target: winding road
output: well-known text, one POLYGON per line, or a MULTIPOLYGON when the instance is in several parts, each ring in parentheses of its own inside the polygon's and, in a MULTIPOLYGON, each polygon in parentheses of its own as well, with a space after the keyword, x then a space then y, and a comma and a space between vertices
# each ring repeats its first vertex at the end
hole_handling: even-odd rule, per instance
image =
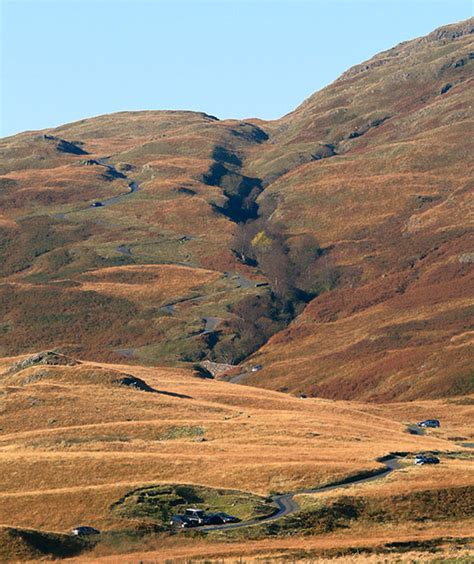
MULTIPOLYGON (((99 210, 104 207, 118 203, 135 193, 139 190, 140 186, 137 181, 130 181, 127 179, 129 191, 101 200, 99 206, 89 205, 86 207, 82 207, 65 212, 54 214, 55 219, 65 219, 65 216, 74 213, 87 210, 99 210)), ((122 174, 117 171, 114 165, 108 164, 108 158, 101 159, 97 159, 97 164, 106 168, 116 174, 122 174)), ((122 245, 116 249, 124 254, 132 254, 124 250, 126 246, 122 245)), ((125 175, 120 178, 127 178, 125 175)))
POLYGON ((323 493, 334 490, 346 488, 355 484, 359 484, 366 483, 377 480, 400 468, 399 457, 389 457, 381 460, 386 467, 368 476, 359 475, 334 484, 318 488, 301 490, 284 494, 273 496, 271 500, 277 508, 274 513, 266 517, 253 519, 237 523, 231 523, 219 525, 212 525, 199 527, 199 531, 209 531, 228 530, 240 528, 274 521, 298 511, 300 507, 295 499, 295 495, 306 494, 316 494, 323 493))
POLYGON ((128 197, 132 194, 137 192, 139 188, 139 184, 134 181, 128 182, 129 191, 100 201, 102 205, 97 208, 91 206, 90 209, 100 209, 100 207, 105 207, 109 205, 118 203, 128 197))

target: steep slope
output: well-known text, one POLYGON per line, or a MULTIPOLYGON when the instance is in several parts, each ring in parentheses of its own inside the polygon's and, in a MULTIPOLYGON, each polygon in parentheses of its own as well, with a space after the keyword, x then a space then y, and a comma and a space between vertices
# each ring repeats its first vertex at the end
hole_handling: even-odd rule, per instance
POLYGON ((270 219, 283 225, 290 244, 306 233, 314 233, 327 253, 319 260, 328 285, 337 278, 337 288, 319 295, 287 330, 275 336, 252 361, 264 364, 264 369, 246 380, 254 385, 337 398, 381 399, 431 397, 468 392, 473 388, 472 357, 473 240, 472 223, 472 110, 473 20, 435 31, 427 37, 400 45, 345 73, 337 82, 310 98, 294 112, 273 125, 275 146, 252 163, 277 176, 282 173, 279 155, 309 154, 312 146, 312 160, 277 178, 260 197, 260 202, 271 199, 277 206, 270 219), (317 147, 332 147, 333 157, 315 159, 317 147))
POLYGON ((125 112, 86 120, 38 133, 28 132, 0 141, 1 354, 8 355, 52 347, 74 352, 83 358, 160 364, 195 360, 240 361, 274 333, 270 340, 243 368, 261 362, 263 370, 241 381, 270 388, 334 398, 391 400, 464 394, 473 388, 469 357, 472 292, 472 225, 469 221, 472 111, 473 20, 440 28, 428 36, 399 45, 350 70, 279 121, 223 121, 195 112, 125 112), (250 260, 239 246, 239 241, 250 247, 250 260), (287 330, 278 331, 296 317, 287 330))

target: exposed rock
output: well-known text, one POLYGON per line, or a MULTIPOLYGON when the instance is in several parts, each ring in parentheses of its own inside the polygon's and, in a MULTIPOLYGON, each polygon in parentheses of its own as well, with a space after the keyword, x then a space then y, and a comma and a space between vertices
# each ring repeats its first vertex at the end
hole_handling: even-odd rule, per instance
POLYGON ((314 160, 318 160, 331 157, 337 154, 334 145, 330 144, 324 144, 326 145, 321 145, 313 155, 314 160))
POLYGON ((150 386, 143 380, 134 376, 125 374, 122 377, 116 378, 112 380, 112 384, 121 386, 128 387, 141 391, 154 393, 171 397, 183 399, 193 399, 189 395, 155 389, 150 386))
POLYGON ((63 354, 52 351, 42 351, 26 358, 13 364, 8 373, 12 374, 33 366, 44 365, 50 365, 55 366, 59 365, 64 366, 74 366, 82 363, 63 354))
POLYGON ((372 128, 378 127, 391 117, 389 116, 385 116, 383 117, 374 119, 370 122, 359 127, 355 130, 350 133, 347 137, 347 139, 353 139, 361 136, 368 132, 372 128))
POLYGON ((465 65, 466 61, 466 60, 462 58, 458 60, 453 64, 454 69, 455 68, 459 68, 465 65))
POLYGON ((192 195, 196 195, 196 191, 186 187, 177 187, 179 188, 175 188, 175 190, 176 192, 184 194, 194 196, 192 195))
POLYGON ((431 203, 437 200, 438 198, 432 196, 424 195, 416 195, 415 198, 416 201, 420 206, 425 204, 427 203, 431 203))
POLYGON ((460 255, 458 259, 460 263, 474 263, 474 252, 468 252, 460 255))
POLYGON ((111 181, 117 179, 125 179, 126 175, 120 172, 115 168, 111 166, 107 165, 103 165, 105 166, 105 171, 102 175, 102 177, 106 180, 111 181))
POLYGON ((126 163, 119 163, 116 165, 116 169, 123 172, 127 172, 135 168, 132 164, 126 163))
POLYGON ((390 119, 391 116, 388 116, 390 115, 379 118, 377 118, 371 121, 369 125, 371 127, 377 127, 383 124, 386 120, 390 119))
POLYGON ((210 373, 214 377, 218 377, 222 375, 235 367, 235 366, 230 364, 213 362, 208 360, 200 362, 198 366, 202 367, 210 373))

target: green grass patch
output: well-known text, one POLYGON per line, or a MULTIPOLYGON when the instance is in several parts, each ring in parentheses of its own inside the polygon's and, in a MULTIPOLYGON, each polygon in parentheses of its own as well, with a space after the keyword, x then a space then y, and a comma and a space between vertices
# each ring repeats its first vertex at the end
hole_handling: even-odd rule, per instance
POLYGON ((187 439, 194 439, 204 437, 206 431, 205 427, 199 426, 172 426, 162 432, 155 437, 155 440, 162 441, 166 440, 187 439))
POLYGON ((161 485, 142 488, 131 491, 118 501, 112 505, 111 511, 116 516, 127 519, 140 520, 157 523, 158 525, 167 526, 173 515, 183 513, 187 507, 197 507, 210 512, 226 512, 244 520, 270 515, 275 511, 275 507, 265 498, 249 493, 233 490, 215 489, 202 486, 186 485, 161 485))

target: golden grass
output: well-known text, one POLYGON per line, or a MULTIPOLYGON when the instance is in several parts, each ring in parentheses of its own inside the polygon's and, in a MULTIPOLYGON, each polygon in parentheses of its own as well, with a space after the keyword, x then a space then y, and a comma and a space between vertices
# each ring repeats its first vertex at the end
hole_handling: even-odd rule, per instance
POLYGON ((0 227, 2 227, 12 229, 17 229, 18 225, 15 220, 14 220, 5 213, 0 213, 0 227))
MULTIPOLYGON (((119 527, 120 523, 112 519, 107 508, 126 491, 138 486, 159 483, 192 483, 249 491, 260 494, 286 491, 323 484, 362 470, 377 468, 376 458, 394 451, 453 450, 453 443, 435 433, 420 437, 405 432, 406 414, 375 413, 364 404, 326 400, 301 400, 278 393, 216 381, 204 381, 193 377, 185 370, 165 369, 84 363, 75 367, 45 366, 28 369, 4 379, 3 410, 0 417, 1 524, 65 531, 79 522, 88 522, 102 528, 119 527), (177 393, 190 398, 142 392, 110 384, 109 372, 134 374, 159 391, 177 393), (170 427, 184 427, 198 425, 204 428, 206 442, 194 442, 192 438, 162 439, 170 427)), ((443 484, 464 483, 468 478, 462 465, 455 462, 443 475, 443 484)), ((411 469, 404 487, 418 489, 428 474, 411 469)), ((395 476, 370 487, 392 489, 395 476)), ((452 409, 451 424, 456 425, 456 411, 452 409)), ((443 424, 448 425, 450 417, 447 409, 443 424)), ((4 359, 3 366, 8 367, 14 359, 4 359)))
POLYGON ((107 295, 125 298, 140 304, 144 302, 152 301, 157 304, 166 303, 171 297, 175 300, 185 296, 194 288, 216 281, 220 276, 219 272, 202 269, 173 265, 142 265, 138 266, 128 266, 99 269, 81 276, 81 278, 86 280, 82 285, 81 289, 85 291, 90 290, 107 295))
MULTIPOLYGON (((81 297, 80 308, 93 316, 79 324, 76 342, 58 322, 61 338, 53 346, 73 343, 92 358, 107 358, 114 346, 155 346, 155 339, 174 339, 186 321, 187 335, 197 329, 202 315, 223 315, 224 308, 242 297, 239 291, 231 296, 219 273, 239 269, 229 247, 234 225, 214 211, 210 203, 224 203, 222 187, 204 185, 200 180, 213 161, 213 151, 220 146, 244 159, 243 173, 264 179, 289 171, 265 188, 260 201, 275 197, 278 204, 273 216, 290 236, 310 232, 327 248, 341 275, 340 288, 316 298, 288 330, 276 335, 250 362, 262 362, 265 368, 248 380, 256 385, 335 398, 407 402, 373 404, 325 399, 297 399, 271 391, 191 378, 190 371, 87 363, 72 367, 34 367, 14 375, 0 375, 1 408, 0 413, 0 523, 64 531, 82 521, 109 530, 124 525, 110 514, 110 505, 128 490, 141 485, 176 482, 235 488, 262 494, 319 485, 361 470, 377 468, 376 458, 391 451, 460 450, 462 442, 472 442, 472 407, 466 400, 472 341, 468 326, 472 281, 469 263, 460 259, 473 245, 465 226, 471 220, 468 177, 470 118, 470 80, 451 63, 468 52, 472 39, 466 34, 454 40, 430 38, 404 44, 369 61, 370 72, 356 67, 280 121, 259 123, 271 136, 270 143, 254 144, 240 134, 244 123, 213 120, 202 114, 186 112, 122 112, 56 128, 54 135, 83 141, 91 159, 111 155, 113 161, 133 164, 129 179, 140 183, 140 190, 127 201, 92 214, 77 203, 123 192, 127 182, 100 180, 101 167, 79 167, 81 157, 59 154, 45 141, 25 133, 0 142, 9 155, 3 202, 13 213, 0 216, 1 228, 18 229, 11 216, 51 215, 50 233, 61 232, 60 247, 36 257, 11 279, 31 277, 28 282, 11 286, 18 311, 27 304, 22 320, 12 313, 0 328, 11 339, 7 353, 51 343, 43 321, 65 297, 81 297), (189 305, 177 308, 177 319, 140 317, 139 312, 188 295, 196 289, 211 297, 193 319, 183 321, 189 305), (158 390, 190 397, 143 393, 111 384, 111 374, 133 373, 158 390), (442 428, 422 436, 408 435, 405 425, 429 417, 440 417, 442 428), (319 144, 336 143, 338 156, 298 166, 319 144), (203 426, 206 442, 195 442, 189 437, 170 439, 170 427, 203 426), (65 274, 65 290, 44 291, 59 264, 65 274), (391 118, 352 140, 349 133, 382 116, 391 118), (113 306, 98 313, 93 308, 98 295, 113 298, 113 306), (191 268, 150 264, 169 261, 190 263, 191 268), (456 84, 445 96, 438 93, 448 79, 456 84), (190 185, 198 194, 185 196, 175 189, 190 185), (130 257, 116 249, 125 243, 133 249, 130 257), (64 221, 52 216, 62 211, 73 211, 64 221), (177 243, 183 234, 194 236, 185 245, 177 243), (103 327, 115 311, 115 327, 103 327), (35 291, 45 301, 38 311, 35 291), (31 312, 37 326, 23 318, 31 312), (133 301, 134 310, 118 298, 133 301), (116 266, 134 260, 134 266, 116 266)), ((291 550, 377 545, 386 541, 468 535, 468 523, 429 523, 356 527, 322 537, 275 539, 232 544, 179 538, 162 540, 128 560, 174 558, 288 554, 291 550)), ((406 467, 382 480, 347 490, 352 496, 385 496, 472 484, 470 469, 465 460, 444 458, 437 468, 406 467)), ((6 370, 14 358, 0 361, 6 370)))
MULTIPOLYGON (((289 562, 332 562, 321 557, 321 552, 361 548, 360 558, 347 554, 335 561, 348 562, 410 562, 408 552, 406 561, 404 554, 397 554, 392 560, 390 555, 380 554, 364 554, 363 547, 375 550, 396 538, 398 542, 423 541, 435 538, 452 537, 456 538, 469 537, 472 533, 472 522, 464 523, 454 522, 449 524, 426 523, 415 526, 411 524, 388 527, 384 525, 377 525, 368 530, 352 530, 327 534, 319 536, 293 537, 229 543, 204 540, 187 539, 185 544, 180 537, 156 541, 152 539, 142 551, 127 554, 101 555, 101 550, 93 551, 91 555, 84 555, 77 559, 71 559, 70 562, 100 562, 104 563, 121 562, 134 563, 143 562, 187 562, 190 558, 193 562, 208 561, 234 563, 242 557, 242 563, 264 562, 287 558, 289 562), (309 553, 314 552, 314 556, 305 560, 305 552, 309 553)), ((440 556, 473 555, 469 549, 462 549, 458 552, 447 546, 440 556)), ((420 557, 420 561, 428 561, 428 553, 417 553, 420 557)))

